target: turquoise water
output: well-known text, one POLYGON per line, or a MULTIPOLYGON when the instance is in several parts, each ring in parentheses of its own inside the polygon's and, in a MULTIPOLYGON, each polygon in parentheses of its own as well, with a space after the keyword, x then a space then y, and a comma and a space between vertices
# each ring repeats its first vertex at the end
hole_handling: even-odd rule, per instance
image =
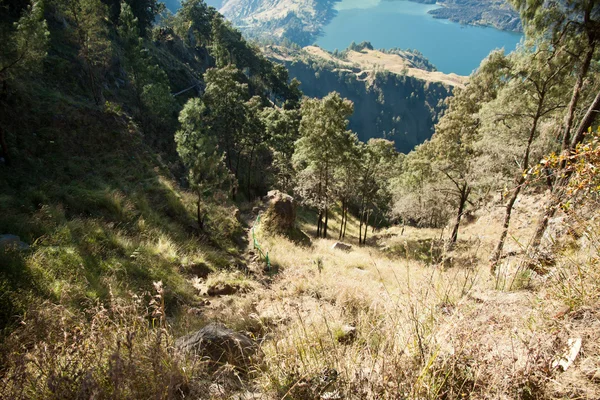
MULTIPOLYGON (((174 13, 179 9, 181 4, 180 0, 162 0, 170 11, 174 13)), ((209 0, 207 1, 205 0, 206 4, 207 4, 216 8, 219 9, 222 3, 222 0, 209 0)))
POLYGON ((395 47, 417 49, 422 53, 441 71, 447 73, 453 72, 462 75, 469 75, 491 51, 497 48, 503 48, 508 52, 515 49, 522 35, 486 27, 466 26, 444 20, 435 19, 426 12, 439 6, 428 5, 404 1, 352 0, 343 0, 337 6, 338 14, 323 30, 323 35, 315 42, 321 47, 330 51, 346 49, 352 42, 370 41, 375 48, 391 48, 395 47))

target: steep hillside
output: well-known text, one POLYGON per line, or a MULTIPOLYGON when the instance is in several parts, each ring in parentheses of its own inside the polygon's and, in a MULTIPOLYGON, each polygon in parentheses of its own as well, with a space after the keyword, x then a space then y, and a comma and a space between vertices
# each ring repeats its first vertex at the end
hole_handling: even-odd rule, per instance
POLYGON ((449 75, 416 67, 423 64, 421 56, 417 56, 413 53, 398 51, 385 53, 375 50, 368 44, 361 44, 336 56, 322 49, 312 46, 296 51, 271 45, 265 49, 265 54, 272 59, 283 63, 289 71, 291 76, 300 80, 302 89, 305 94, 312 97, 323 97, 334 90, 355 103, 355 111, 350 120, 350 128, 359 134, 361 140, 366 141, 370 138, 386 138, 395 141, 398 151, 407 152, 430 137, 433 132, 433 128, 444 108, 443 100, 451 95, 453 86, 461 86, 466 82, 466 78, 453 74, 449 75))
MULTIPOLYGON (((216 54, 228 60, 235 51, 237 64, 247 72, 234 74, 248 98, 255 94, 253 108, 272 107, 299 96, 282 94, 289 89, 287 71, 267 60, 238 33, 223 23, 222 17, 199 2, 191 22, 180 16, 142 37, 134 11, 124 3, 120 17, 113 23, 108 10, 99 0, 91 2, 96 8, 66 9, 61 2, 49 2, 45 9, 16 1, 0 19, 2 38, 14 46, 3 49, 0 82, 0 281, 3 300, 0 307, 0 332, 12 330, 18 319, 32 306, 48 300, 77 308, 92 301, 103 301, 113 295, 150 290, 154 281, 162 281, 170 288, 165 298, 175 314, 181 304, 193 304, 196 300, 189 276, 190 268, 204 272, 237 265, 240 259, 236 241, 242 233, 233 202, 215 190, 203 198, 191 190, 186 171, 177 154, 174 136, 179 127, 177 116, 186 100, 205 92, 205 72, 221 62, 216 54), (37 37, 36 48, 20 38, 24 21, 37 37), (196 31, 197 27, 214 26, 207 34, 218 53, 198 40, 207 40, 196 31), (26 251, 6 251, 15 235, 26 244, 26 251), (206 215, 201 227, 198 216, 201 211, 206 215), (185 25, 185 40, 178 34, 185 25)), ((236 175, 244 184, 242 190, 264 191, 264 170, 257 179, 245 169, 236 175)), ((272 159, 269 151, 258 147, 251 160, 272 159)), ((239 151, 237 165, 244 165, 239 151)))

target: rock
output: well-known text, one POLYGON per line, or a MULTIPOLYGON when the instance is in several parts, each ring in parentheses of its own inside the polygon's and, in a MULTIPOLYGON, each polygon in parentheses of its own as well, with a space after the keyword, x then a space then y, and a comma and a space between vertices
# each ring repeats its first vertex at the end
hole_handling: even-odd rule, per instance
POLYGON ((182 268, 190 274, 190 275, 200 277, 198 278, 206 279, 209 274, 213 272, 209 265, 203 262, 195 263, 186 265, 182 265, 182 268))
POLYGON ((296 203, 292 197, 284 193, 275 190, 269 192, 265 198, 268 203, 268 208, 265 214, 264 219, 270 230, 282 233, 287 233, 295 228, 296 212, 296 203))
POLYGON ((231 295, 237 293, 240 288, 236 285, 232 285, 225 283, 218 283, 213 286, 210 286, 207 290, 207 294, 212 297, 217 296, 227 295, 231 295))
POLYGON ((337 242, 330 248, 335 249, 337 249, 345 251, 350 251, 352 248, 352 246, 341 242, 337 242))
POLYGON ((249 357, 253 355, 257 349, 256 343, 243 334, 227 328, 220 324, 213 323, 206 326, 195 333, 182 337, 176 340, 175 345, 181 351, 195 354, 204 357, 206 357, 219 364, 228 363, 235 366, 243 366, 247 364, 249 357))
POLYGON ((357 331, 356 327, 355 327, 351 325, 344 325, 338 333, 337 337, 337 341, 340 343, 345 344, 350 343, 355 340, 357 331))
POLYGON ((31 247, 28 244, 21 241, 19 236, 14 235, 10 234, 4 234, 0 236, 0 249, 6 249, 10 248, 18 250, 27 250, 31 247))

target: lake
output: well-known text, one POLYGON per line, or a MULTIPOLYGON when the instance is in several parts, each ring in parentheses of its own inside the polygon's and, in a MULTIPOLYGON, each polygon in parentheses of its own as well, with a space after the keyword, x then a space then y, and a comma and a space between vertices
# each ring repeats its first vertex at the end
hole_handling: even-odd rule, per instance
MULTIPOLYGON (((174 13, 179 9, 181 5, 181 1, 179 0, 162 0, 170 11, 174 13)), ((205 3, 218 9, 221 7, 222 1, 223 0, 205 0, 205 3)))
POLYGON ((436 19, 426 12, 439 6, 429 5, 400 0, 394 1, 364 0, 343 0, 335 6, 339 12, 330 23, 323 28, 323 35, 315 42, 321 47, 330 51, 337 49, 342 50, 346 48, 353 42, 370 41, 375 48, 387 48, 417 49, 422 53, 441 71, 447 73, 453 72, 462 75, 469 75, 491 51, 497 48, 503 48, 508 52, 513 51, 523 35, 517 33, 502 31, 493 28, 463 25, 446 20, 436 19))

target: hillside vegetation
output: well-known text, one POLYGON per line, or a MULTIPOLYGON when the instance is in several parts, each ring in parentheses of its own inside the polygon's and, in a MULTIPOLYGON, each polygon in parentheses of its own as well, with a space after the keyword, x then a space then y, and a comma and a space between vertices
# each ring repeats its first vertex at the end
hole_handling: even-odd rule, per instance
POLYGON ((600 6, 593 2, 513 3, 524 22, 527 40, 514 53, 492 52, 468 79, 441 76, 417 51, 374 51, 366 42, 334 55, 313 47, 300 51, 271 46, 265 55, 202 0, 186 0, 175 16, 154 0, 3 0, 0 5, 0 299, 0 398, 15 399, 490 399, 600 398, 600 302, 599 245, 600 83, 599 79, 600 6), (325 91, 343 84, 341 91, 303 97, 294 68, 325 91), (383 132, 404 125, 405 141, 368 136, 372 127, 383 132), (380 72, 375 58, 396 72, 380 72), (279 56, 291 70, 268 61, 279 56))

